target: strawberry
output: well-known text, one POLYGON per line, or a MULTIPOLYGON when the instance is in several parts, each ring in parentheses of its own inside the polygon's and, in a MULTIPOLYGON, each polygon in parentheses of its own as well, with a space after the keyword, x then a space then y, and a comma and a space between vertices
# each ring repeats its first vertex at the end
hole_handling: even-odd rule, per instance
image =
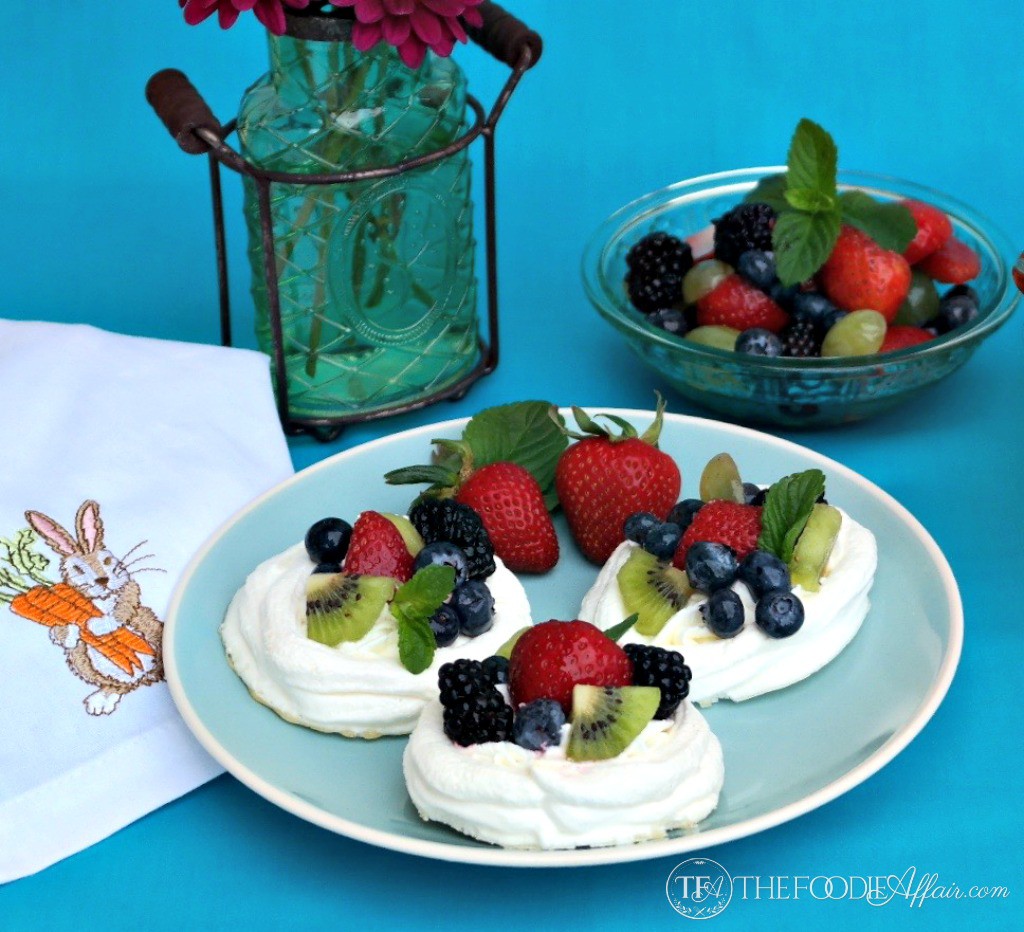
POLYGON ((903 252, 904 257, 912 266, 941 247, 952 237, 952 225, 945 213, 931 205, 916 200, 905 200, 901 203, 912 213, 917 226, 917 232, 912 241, 903 252))
POLYGON ((351 540, 344 564, 345 573, 392 577, 402 583, 412 578, 414 558, 409 551, 402 535, 394 523, 382 514, 372 511, 367 511, 360 514, 353 527, 351 540))
POLYGON ((741 560, 755 550, 761 530, 761 507, 722 500, 714 500, 707 503, 697 512, 679 544, 672 562, 679 569, 685 569, 686 554, 691 545, 699 541, 720 543, 730 547, 735 552, 737 560, 741 560))
POLYGON ((736 274, 730 274, 697 303, 697 323, 701 326, 716 325, 732 327, 741 331, 755 327, 777 332, 789 322, 789 316, 767 295, 736 274))
POLYGON ((822 285, 828 297, 841 309, 848 311, 868 309, 878 311, 886 318, 887 323, 892 321, 908 292, 911 281, 911 271, 908 262, 902 255, 882 248, 867 235, 854 227, 844 226, 829 258, 822 268, 820 275, 822 285))
POLYGON ((479 514, 493 545, 495 552, 513 572, 544 573, 553 568, 559 558, 559 547, 556 533, 539 484, 532 474, 522 466, 509 462, 499 462, 487 465, 472 473, 455 494, 456 500, 471 507, 479 514))
POLYGON ((617 418, 611 418, 623 431, 615 436, 597 424, 581 409, 573 408, 577 423, 586 435, 571 433, 578 440, 560 456, 555 473, 555 487, 574 539, 586 557, 594 563, 603 564, 624 538, 623 526, 627 517, 639 511, 651 512, 662 521, 678 499, 681 486, 680 471, 671 457, 658 449, 657 443, 663 423, 664 403, 659 396, 655 419, 644 435, 638 436, 635 427, 617 418))
POLYGON ((888 327, 882 344, 878 351, 880 353, 890 352, 911 347, 930 340, 933 338, 932 334, 918 327, 903 325, 894 325, 888 327))
POLYGON ((980 275, 981 267, 979 255, 963 242, 951 237, 942 247, 921 261, 918 267, 936 281, 953 284, 963 284, 980 275))
POLYGON ((592 624, 577 620, 563 622, 552 620, 529 628, 517 641, 511 653, 508 672, 510 693, 514 705, 519 706, 541 698, 558 700, 567 716, 571 713, 573 687, 578 684, 616 687, 632 685, 633 665, 623 649, 592 624))

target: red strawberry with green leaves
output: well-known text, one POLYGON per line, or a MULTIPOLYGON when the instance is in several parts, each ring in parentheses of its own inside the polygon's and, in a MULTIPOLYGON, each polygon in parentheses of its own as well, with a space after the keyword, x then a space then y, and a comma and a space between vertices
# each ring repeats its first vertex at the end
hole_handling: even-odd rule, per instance
POLYGON ((742 331, 752 328, 763 328, 777 333, 789 322, 789 315, 766 294, 749 283, 736 273, 725 277, 720 283, 697 302, 697 323, 701 326, 727 326, 742 331))
POLYGON ((479 514, 497 555, 513 572, 544 573, 554 568, 559 556, 559 546, 555 530, 539 484, 530 472, 516 463, 497 462, 473 471, 459 487, 455 496, 456 500, 471 507, 479 514))
POLYGON ((917 232, 911 242, 903 251, 903 255, 907 262, 914 265, 943 246, 952 236, 952 225, 947 215, 936 207, 916 200, 905 200, 901 202, 911 213, 917 226, 917 232))
POLYGON ((517 706, 543 698, 552 699, 560 703, 567 716, 572 712, 573 686, 586 685, 621 687, 632 685, 633 665, 623 648, 594 625, 583 621, 558 621, 552 620, 531 627, 521 635, 512 650, 509 662, 509 687, 513 704, 517 706))
POLYGON ((911 283, 911 269, 906 259, 898 253, 883 248, 861 230, 851 226, 843 226, 832 252, 820 271, 821 284, 828 297, 843 311, 874 310, 882 314, 888 323, 894 319, 901 304, 906 297, 911 283))
POLYGON ((964 284, 977 277, 981 270, 980 258, 976 252, 960 240, 951 237, 942 247, 921 261, 918 267, 929 276, 938 281, 951 284, 964 284))
POLYGON ((373 511, 364 511, 357 519, 353 527, 351 539, 343 568, 346 573, 395 578, 400 582, 405 582, 412 578, 415 552, 422 548, 422 540, 407 519, 394 515, 387 515, 373 511))
POLYGON ((893 325, 888 327, 884 338, 878 353, 885 353, 912 347, 933 339, 933 335, 924 329, 907 325, 893 325))
POLYGON ((673 565, 679 569, 685 569, 686 554, 690 546, 699 541, 724 544, 734 551, 738 560, 742 560, 756 549, 762 525, 762 507, 724 500, 714 500, 704 504, 696 514, 680 541, 673 559, 673 565))
POLYGON ((561 455, 555 472, 555 486, 573 537, 585 556, 594 563, 603 564, 624 538, 623 526, 627 517, 641 510, 652 513, 662 521, 678 499, 681 486, 681 474, 673 459, 657 447, 663 422, 664 404, 659 395, 656 416, 642 436, 628 422, 611 415, 601 415, 622 429, 622 434, 615 434, 599 425, 580 408, 572 408, 578 425, 584 434, 566 432, 578 440, 561 455))

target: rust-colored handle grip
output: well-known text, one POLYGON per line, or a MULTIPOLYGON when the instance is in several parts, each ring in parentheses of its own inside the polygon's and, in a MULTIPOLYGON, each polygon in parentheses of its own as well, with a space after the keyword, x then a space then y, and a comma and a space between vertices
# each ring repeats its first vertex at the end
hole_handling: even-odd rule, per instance
POLYGON ((472 40, 497 59, 511 67, 517 67, 524 48, 529 48, 533 56, 529 67, 533 67, 540 58, 543 50, 543 42, 542 37, 496 3, 486 0, 477 7, 483 19, 482 27, 467 27, 467 32, 472 40))
POLYGON ((220 124, 202 97, 184 74, 176 69, 165 69, 153 75, 147 83, 145 91, 146 98, 182 150, 190 154, 201 154, 209 151, 210 146, 194 133, 196 129, 205 128, 219 136, 223 135, 220 124))

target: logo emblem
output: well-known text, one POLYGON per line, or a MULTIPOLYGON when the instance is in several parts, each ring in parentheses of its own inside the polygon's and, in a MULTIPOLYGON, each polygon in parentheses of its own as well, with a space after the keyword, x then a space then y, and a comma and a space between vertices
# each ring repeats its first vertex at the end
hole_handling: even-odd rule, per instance
POLYGON ((710 919, 724 911, 732 898, 733 886, 731 875, 722 865, 713 860, 705 858, 693 858, 681 862, 670 872, 666 884, 666 893, 669 903, 676 912, 688 919, 710 919))

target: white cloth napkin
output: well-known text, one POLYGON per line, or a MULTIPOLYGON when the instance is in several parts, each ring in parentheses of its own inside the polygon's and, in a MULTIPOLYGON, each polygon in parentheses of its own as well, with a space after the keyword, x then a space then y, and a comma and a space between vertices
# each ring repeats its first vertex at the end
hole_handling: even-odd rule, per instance
POLYGON ((159 640, 169 596, 187 562, 209 534, 236 509, 293 472, 288 451, 275 411, 266 356, 254 352, 115 335, 87 326, 0 321, 0 675, 0 883, 30 874, 82 849, 212 778, 221 771, 192 738, 175 710, 162 675, 159 640))

